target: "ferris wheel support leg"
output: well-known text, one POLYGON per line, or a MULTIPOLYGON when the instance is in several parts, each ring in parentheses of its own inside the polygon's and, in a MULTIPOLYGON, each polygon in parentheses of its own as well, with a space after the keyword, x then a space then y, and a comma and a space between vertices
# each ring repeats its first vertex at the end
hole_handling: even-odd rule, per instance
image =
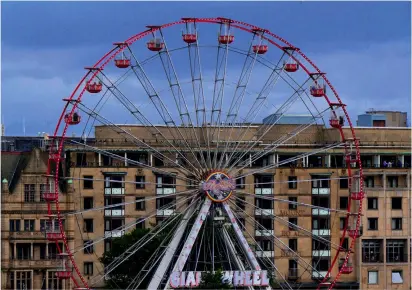
MULTIPOLYGON (((181 272, 183 269, 186 263, 200 230, 209 212, 212 202, 209 198, 205 198, 205 200, 197 217, 185 242, 178 259, 172 270, 171 275, 175 272, 181 272)), ((170 275, 166 284, 164 289, 169 289, 170 275)), ((148 289, 159 289, 157 288, 150 288, 150 284, 148 289)))
MULTIPOLYGON (((239 270, 243 271, 247 270, 246 269, 243 263, 239 257, 236 251, 235 245, 233 243, 225 227, 223 227, 222 230, 223 235, 225 244, 226 244, 229 251, 232 256, 236 266, 237 266, 239 270)), ((248 285, 248 289, 253 290, 254 288, 255 287, 249 286, 248 285)))
POLYGON ((176 250, 182 238, 190 218, 195 210, 197 206, 193 206, 190 210, 187 211, 183 218, 180 222, 178 227, 160 263, 149 284, 147 289, 159 289, 160 285, 167 270, 172 260, 176 250))

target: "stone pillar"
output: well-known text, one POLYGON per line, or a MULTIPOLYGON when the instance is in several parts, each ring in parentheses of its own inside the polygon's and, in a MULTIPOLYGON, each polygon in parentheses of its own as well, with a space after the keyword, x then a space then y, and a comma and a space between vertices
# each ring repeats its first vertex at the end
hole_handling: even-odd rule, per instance
POLYGON ((99 167, 102 166, 101 153, 98 153, 98 165, 99 167))
POLYGON ((151 154, 149 154, 149 166, 153 166, 153 155, 151 154))
POLYGON ((31 243, 30 252, 30 256, 31 256, 30 260, 34 260, 34 246, 32 241, 31 243))
POLYGON ((253 154, 249 153, 249 167, 252 167, 252 155, 253 154))
POLYGON ((125 162, 124 160, 124 165, 127 167, 128 166, 127 153, 126 151, 124 154, 125 162))
POLYGON ((276 154, 276 165, 277 163, 276 167, 279 167, 278 163, 279 165, 279 154, 276 154))

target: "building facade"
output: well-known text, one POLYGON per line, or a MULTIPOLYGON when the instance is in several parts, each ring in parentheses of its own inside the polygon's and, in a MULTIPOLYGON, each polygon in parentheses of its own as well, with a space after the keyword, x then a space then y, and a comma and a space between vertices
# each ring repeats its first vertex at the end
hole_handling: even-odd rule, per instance
MULTIPOLYGON (((333 245, 339 244, 342 233, 344 215, 336 211, 326 211, 308 207, 255 198, 256 194, 344 211, 350 201, 353 211, 357 211, 360 202, 349 199, 347 172, 343 147, 338 147, 294 161, 292 165, 282 161, 340 141, 338 130, 317 125, 312 127, 243 169, 240 173, 246 173, 276 162, 279 166, 238 180, 237 187, 238 192, 232 206, 242 225, 246 238, 250 232, 259 245, 255 250, 259 260, 264 256, 273 258, 283 277, 292 282, 300 283, 303 288, 314 288, 326 273, 337 250, 333 245), (291 251, 280 247, 280 241, 298 254, 305 263, 312 266, 316 271, 311 270, 295 260, 291 251), (314 239, 315 235, 331 241, 330 246, 326 246, 314 239)), ((141 126, 121 126, 125 130, 166 154, 170 160, 162 160, 149 151, 137 147, 133 142, 120 136, 108 127, 98 125, 95 129, 95 138, 87 143, 90 147, 66 145, 64 166, 67 177, 73 180, 70 193, 63 193, 67 206, 82 214, 74 215, 66 224, 73 237, 70 241, 75 251, 75 259, 85 279, 99 279, 105 271, 98 258, 111 247, 110 237, 117 237, 125 233, 119 227, 136 223, 140 218, 150 216, 145 222, 137 224, 136 227, 152 227, 187 206, 181 197, 171 197, 154 200, 155 196, 173 193, 183 189, 190 189, 192 185, 168 175, 162 175, 137 165, 134 161, 150 165, 180 175, 175 163, 184 162, 168 151, 167 146, 141 126), (105 241, 88 248, 84 245, 105 236, 105 241), (126 205, 98 210, 91 210, 119 203, 126 205), (107 156, 106 151, 121 156, 123 160, 107 156)), ((363 201, 362 231, 350 260, 351 269, 341 276, 337 287, 343 289, 410 289, 411 255, 411 213, 410 202, 411 177, 410 173, 411 157, 410 129, 406 128, 356 128, 356 134, 360 143, 366 197, 363 201)), ((3 206, 3 239, 16 228, 14 220, 35 219, 35 209, 29 212, 23 207, 33 207, 32 203, 23 201, 25 183, 19 178, 20 189, 11 192, 23 192, 21 196, 16 195, 3 206), (12 212, 8 209, 11 203, 22 208, 12 212)), ((276 125, 262 140, 262 146, 292 131, 297 125, 276 125)), ((10 254, 16 243, 4 243, 2 262, 9 264, 14 260, 10 254)), ((9 274, 19 270, 8 265, 8 288, 18 288, 16 274, 9 274)), ((29 239, 26 252, 43 253, 35 239, 29 239)), ((244 136, 244 141, 249 140, 259 129, 259 125, 253 125, 249 136, 244 136)), ((32 271, 29 277, 33 283, 38 283, 34 276, 45 277, 32 271)), ((350 240, 350 230, 343 245, 346 249, 350 240)), ((100 279, 98 286, 104 287, 104 279, 100 279)), ((349 128, 344 128, 345 134, 349 136, 349 128)), ((336 277, 336 267, 331 275, 336 277)), ((41 242, 48 243, 43 236, 41 242)), ((356 165, 352 170, 357 173, 356 165)), ((244 158, 247 165, 248 156, 244 158)))
POLYGON ((371 110, 365 112, 365 114, 358 115, 357 125, 361 127, 408 127, 407 120, 407 113, 398 111, 383 111, 371 110))

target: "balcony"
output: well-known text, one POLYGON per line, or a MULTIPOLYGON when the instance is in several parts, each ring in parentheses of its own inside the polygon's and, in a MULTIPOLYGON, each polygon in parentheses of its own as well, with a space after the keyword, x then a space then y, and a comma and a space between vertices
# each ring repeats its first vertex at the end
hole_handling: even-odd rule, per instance
POLYGON ((156 188, 156 194, 159 195, 163 195, 174 194, 176 192, 176 188, 156 188))
POLYGON ((330 234, 330 229, 313 229, 312 232, 313 235, 320 236, 329 236, 330 234))
POLYGON ((294 269, 288 269, 288 274, 287 278, 290 280, 295 280, 299 278, 299 272, 297 268, 292 268, 294 269))
POLYGON ((272 195, 273 193, 273 188, 255 188, 255 194, 258 195, 272 195))
MULTIPOLYGON (((20 239, 38 239, 45 240, 46 238, 45 232, 39 231, 35 231, 31 232, 27 231, 22 231, 18 232, 10 232, 9 235, 9 239, 17 240, 20 239)), ((6 238, 7 234, 8 233, 2 233, 4 238, 6 238)))
POLYGON ((270 216, 274 214, 274 210, 272 209, 255 209, 255 215, 258 216, 270 216))
POLYGON ((125 191, 125 189, 123 188, 105 188, 104 194, 107 195, 124 195, 125 191))
POLYGON ((59 267, 62 265, 62 261, 63 260, 54 258, 52 259, 36 259, 29 257, 24 257, 27 259, 12 259, 11 262, 11 267, 14 268, 20 269, 21 268, 30 268, 34 269, 43 268, 47 268, 56 269, 54 268, 59 267))
POLYGON ((329 250, 313 250, 312 252, 312 256, 315 257, 330 257, 331 255, 331 251, 329 250))
POLYGON ((124 216, 125 212, 125 210, 123 209, 107 209, 109 210, 105 210, 105 216, 124 216))
POLYGON ((317 279, 322 278, 322 279, 326 276, 328 271, 312 271, 312 278, 317 279))
POLYGON ((158 210, 156 211, 156 215, 159 216, 165 217, 174 215, 175 211, 174 209, 168 209, 166 210, 158 210))
POLYGON ((255 230, 255 236, 259 237, 261 236, 265 236, 269 237, 274 235, 274 230, 255 230))
POLYGON ((114 230, 112 231, 105 231, 105 238, 113 238, 122 237, 120 236, 124 235, 125 231, 123 230, 114 230))
POLYGON ((274 256, 274 251, 260 251, 260 250, 255 252, 256 257, 269 258, 273 258, 274 256))
POLYGON ((312 188, 312 194, 315 195, 329 195, 330 193, 330 188, 312 188))
POLYGON ((314 208, 312 210, 312 215, 315 216, 321 215, 322 216, 328 216, 330 215, 330 211, 329 210, 314 208))

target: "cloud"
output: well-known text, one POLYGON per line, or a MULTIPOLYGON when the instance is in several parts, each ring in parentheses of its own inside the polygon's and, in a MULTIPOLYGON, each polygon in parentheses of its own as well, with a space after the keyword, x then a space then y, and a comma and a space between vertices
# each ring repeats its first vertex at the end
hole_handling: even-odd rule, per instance
MULTIPOLYGON (((2 85, 3 117, 5 121, 7 134, 22 134, 22 118, 26 119, 26 133, 34 134, 38 131, 52 132, 64 105, 61 100, 70 94, 84 73, 84 66, 91 65, 111 47, 96 46, 46 49, 39 49, 34 52, 29 49, 3 46, 2 71, 2 85)), ((338 92, 343 102, 347 104, 352 120, 356 121, 356 116, 369 108, 392 110, 407 110, 410 114, 410 43, 408 39, 391 42, 358 44, 355 49, 337 50, 326 53, 306 52, 309 57, 324 71, 338 92)), ((162 122, 157 113, 144 94, 136 79, 131 78, 124 82, 121 87, 133 101, 138 106, 156 123, 162 122)), ((177 110, 167 82, 159 77, 164 72, 159 64, 149 68, 150 77, 164 98, 166 107, 173 113, 174 119, 178 120, 177 110)), ((269 74, 267 69, 256 67, 249 83, 242 110, 243 117, 269 74)), ((278 84, 270 97, 271 102, 264 107, 256 121, 260 120, 274 111, 291 91, 285 84, 278 84)), ((192 87, 189 68, 185 63, 176 66, 190 110, 194 111, 192 87)), ((111 97, 105 111, 113 121, 123 123, 127 121, 132 122, 133 118, 111 97)), ((233 60, 229 65, 227 82, 230 86, 226 89, 225 96, 227 102, 233 94, 240 72, 237 60, 233 60)), ((204 72, 205 84, 205 96, 209 103, 212 99, 214 71, 209 68, 212 61, 204 72)), ((308 113, 303 103, 292 106, 290 113, 308 113)), ((108 67, 107 74, 114 79, 121 73, 113 67, 108 67)), ((88 101, 90 105, 98 100, 88 95, 88 101)), ((227 111, 229 103, 225 103, 224 110, 227 111)), ((316 107, 325 108, 319 102, 316 107)), ((180 60, 175 54, 173 59, 180 60)))

